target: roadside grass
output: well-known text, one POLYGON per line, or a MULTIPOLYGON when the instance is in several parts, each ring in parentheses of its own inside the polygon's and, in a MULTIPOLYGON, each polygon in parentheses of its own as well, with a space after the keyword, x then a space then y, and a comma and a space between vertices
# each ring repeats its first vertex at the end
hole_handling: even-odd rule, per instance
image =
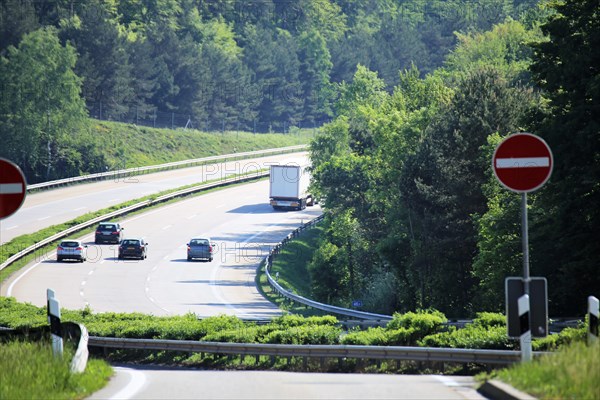
POLYGON ((274 259, 271 269, 271 275, 274 276, 278 275, 278 283, 287 290, 292 290, 297 294, 304 296, 310 296, 311 294, 308 265, 312 258, 324 229, 322 225, 317 225, 314 227, 304 231, 297 237, 288 243, 274 259))
POLYGON ((84 373, 70 373, 69 365, 73 352, 70 346, 65 346, 63 359, 55 358, 52 353, 51 345, 48 340, 40 342, 11 341, 0 345, 0 399, 81 399, 86 397, 105 386, 114 371, 105 361, 93 358, 89 359, 84 373))
POLYGON ((561 348, 555 353, 541 357, 531 362, 518 364, 506 369, 493 372, 488 375, 480 375, 479 379, 484 379, 496 378, 513 386, 518 389, 538 398, 543 399, 600 399, 600 341, 588 347, 583 341, 577 341, 561 348))
MULTIPOLYGON (((156 198, 166 194, 171 193, 191 187, 220 181, 216 179, 198 184, 194 184, 150 195, 106 208, 98 211, 88 213, 65 223, 48 227, 32 234, 23 235, 19 236, 0 246, 0 263, 4 262, 11 256, 57 233, 100 216, 129 206, 138 203, 156 198)), ((51 244, 41 247, 32 253, 18 260, 2 270, 0 270, 0 284, 4 282, 6 279, 32 261, 40 262, 46 260, 46 253, 54 249, 63 238, 51 243, 51 244)), ((195 196, 201 196, 215 191, 233 187, 247 183, 246 181, 239 183, 232 183, 226 186, 209 189, 148 206, 120 217, 118 219, 128 217, 142 213, 154 208, 164 206, 168 204, 195 196)), ((84 235, 93 232, 96 227, 92 226, 75 233, 78 235, 84 235)), ((254 171, 248 175, 252 175, 263 171, 254 171)), ((267 178, 258 178, 255 180, 265 179, 267 178)))
POLYGON ((309 143, 317 129, 291 129, 289 133, 254 133, 241 131, 205 132, 193 129, 179 129, 173 130, 147 127, 130 124, 90 119, 90 131, 94 139, 94 145, 105 158, 109 169, 118 169, 139 167, 216 155, 250 151, 309 143))
MULTIPOLYGON (((310 289, 310 281, 308 268, 308 264, 312 258, 313 253, 316 248, 320 237, 324 229, 321 225, 317 225, 310 229, 303 231, 301 235, 290 241, 274 259, 271 269, 271 274, 284 289, 292 291, 297 294, 304 297, 310 298, 311 294, 310 289)), ((292 302, 278 294, 269 284, 264 269, 264 264, 257 270, 256 283, 259 290, 267 299, 282 309, 294 314, 306 316, 327 315, 325 312, 316 309, 292 302)))

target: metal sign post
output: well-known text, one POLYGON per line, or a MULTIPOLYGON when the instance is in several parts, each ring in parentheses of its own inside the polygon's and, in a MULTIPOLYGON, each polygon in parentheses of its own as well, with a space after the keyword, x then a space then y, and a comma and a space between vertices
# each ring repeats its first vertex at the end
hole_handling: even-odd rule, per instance
POLYGON ((523 318, 527 318, 526 325, 529 332, 528 337, 524 339, 524 333, 521 334, 521 349, 524 361, 531 360, 532 349, 531 344, 530 318, 529 287, 530 283, 529 264, 528 229, 527 204, 527 193, 538 189, 548 180, 551 174, 554 162, 552 153, 549 147, 543 139, 529 133, 517 133, 506 138, 496 148, 492 158, 492 167, 495 175, 502 185, 513 192, 521 193, 522 237, 524 294, 518 301, 519 316, 521 328, 525 325, 523 318))
POLYGON ((522 193, 521 205, 522 223, 522 240, 523 262, 523 272, 524 286, 525 294, 529 295, 529 282, 530 278, 529 267, 529 258, 528 235, 528 224, 527 201, 527 193, 522 193))

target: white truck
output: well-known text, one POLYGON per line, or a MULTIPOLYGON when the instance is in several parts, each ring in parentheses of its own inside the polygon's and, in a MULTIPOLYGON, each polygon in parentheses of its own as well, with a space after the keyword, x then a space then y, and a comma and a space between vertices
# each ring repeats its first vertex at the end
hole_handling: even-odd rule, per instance
POLYGON ((307 168, 297 165, 271 165, 270 170, 270 204, 275 209, 290 209, 301 210, 314 204, 313 196, 308 193, 308 188, 310 177, 307 168))

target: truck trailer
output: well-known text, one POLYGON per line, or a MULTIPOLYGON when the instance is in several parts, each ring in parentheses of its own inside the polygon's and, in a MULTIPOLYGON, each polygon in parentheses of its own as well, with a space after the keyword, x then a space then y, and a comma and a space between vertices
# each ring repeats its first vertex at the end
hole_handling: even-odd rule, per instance
POLYGON ((313 196, 308 193, 308 188, 310 177, 307 168, 297 165, 271 165, 270 170, 270 204, 275 209, 288 209, 301 210, 314 204, 313 196))

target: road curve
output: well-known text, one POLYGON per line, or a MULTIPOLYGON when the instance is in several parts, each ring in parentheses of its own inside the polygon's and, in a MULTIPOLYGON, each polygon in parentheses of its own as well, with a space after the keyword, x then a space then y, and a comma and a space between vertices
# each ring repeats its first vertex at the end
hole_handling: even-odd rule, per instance
POLYGON ((116 205, 134 199, 187 185, 219 179, 233 174, 248 173, 266 168, 273 163, 296 163, 305 164, 307 160, 307 152, 282 154, 244 160, 239 160, 166 171, 150 174, 75 185, 57 189, 28 194, 22 207, 12 216, 0 221, 0 244, 3 244, 18 236, 36 232, 47 227, 65 222, 87 213, 116 205))
POLYGON ((192 312, 202 317, 229 313, 244 318, 262 319, 280 315, 281 311, 261 296, 254 283, 256 268, 271 246, 283 239, 290 231, 321 213, 318 205, 302 211, 282 212, 273 210, 268 204, 268 180, 258 182, 225 189, 174 203, 122 220, 126 237, 144 237, 149 244, 148 258, 144 260, 117 260, 117 245, 95 245, 91 235, 81 237, 88 245, 88 259, 86 263, 56 261, 54 252, 42 256, 2 285, 1 294, 40 306, 46 305, 45 290, 52 287, 63 308, 81 309, 88 305, 96 312, 139 312, 156 315, 177 315, 192 312), (216 246, 214 261, 208 262, 186 260, 186 243, 195 235, 211 237, 216 246))

